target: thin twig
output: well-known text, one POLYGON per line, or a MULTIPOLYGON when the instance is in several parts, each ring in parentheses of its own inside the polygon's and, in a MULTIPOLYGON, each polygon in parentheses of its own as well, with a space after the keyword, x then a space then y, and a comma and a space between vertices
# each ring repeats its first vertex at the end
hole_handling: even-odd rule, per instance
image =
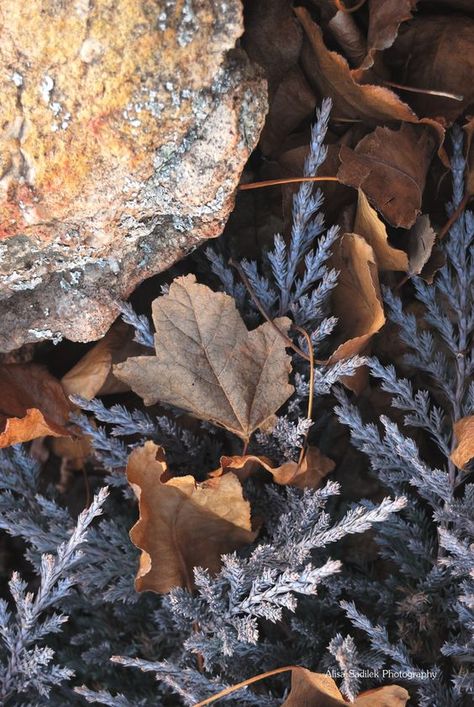
POLYGON ((287 346, 292 349, 307 361, 311 362, 311 357, 304 352, 282 331, 278 327, 272 319, 259 300, 253 289, 253 288, 245 272, 240 264, 231 258, 228 263, 232 266, 235 267, 239 274, 254 303, 264 318, 278 333, 284 340, 287 346))
POLYGON ((460 95, 432 89, 424 89, 417 87, 409 86, 392 82, 387 80, 383 80, 382 83, 385 85, 405 91, 410 92, 429 95, 444 97, 450 99, 458 101, 464 101, 464 96, 460 95))
MULTIPOLYGON (((293 324, 293 328, 300 332, 305 337, 307 342, 310 360, 309 396, 307 418, 312 419, 314 391, 314 353, 311 339, 307 331, 303 328, 293 324)), ((309 432, 309 428, 306 432, 304 442, 299 456, 297 469, 295 475, 299 469, 303 461, 307 447, 307 441, 309 432)))
POLYGON ((269 671, 247 679, 237 684, 233 685, 194 705, 194 707, 203 707, 223 697, 251 684, 262 680, 268 677, 285 672, 291 671, 297 666, 287 666, 269 671))
POLYGON ((302 177, 286 178, 240 184, 238 190, 242 191, 273 186, 296 183, 326 181, 330 181, 341 182, 337 177, 329 177, 302 177))

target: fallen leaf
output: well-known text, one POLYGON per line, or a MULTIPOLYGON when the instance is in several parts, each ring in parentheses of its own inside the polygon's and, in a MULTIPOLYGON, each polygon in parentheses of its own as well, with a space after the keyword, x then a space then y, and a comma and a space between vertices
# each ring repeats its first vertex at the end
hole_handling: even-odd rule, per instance
POLYGON ((367 345, 374 334, 379 331, 385 322, 385 318, 380 291, 376 261, 373 249, 360 235, 351 233, 343 236, 336 245, 331 263, 340 273, 332 299, 332 311, 337 318, 344 340, 328 360, 329 365, 361 353, 367 345))
POLYGON ((241 481, 254 474, 259 467, 270 473, 277 484, 288 485, 299 488, 307 488, 316 489, 320 487, 323 480, 335 467, 335 462, 324 455, 315 447, 309 447, 300 465, 292 460, 277 467, 272 465, 268 458, 251 455, 226 457, 221 457, 221 468, 225 471, 234 471, 241 481))
POLYGON ((420 274, 430 257, 436 240, 436 234, 431 226, 430 220, 428 215, 420 215, 412 227, 407 235, 407 243, 409 258, 409 275, 415 275, 420 274))
POLYGON ((452 461, 457 467, 461 469, 465 468, 474 457, 474 416, 469 416, 459 419, 454 425, 454 434, 457 444, 450 457, 452 461))
POLYGON ((417 4, 417 0, 369 0, 369 21, 367 43, 367 54, 360 68, 367 69, 373 65, 375 53, 388 48, 393 44, 397 36, 400 24, 412 18, 412 11, 417 4))
MULTIPOLYGON (((179 407, 197 417, 222 426, 245 440, 283 405, 294 391, 288 381, 292 361, 285 351, 285 341, 268 322, 249 332, 236 308, 233 298, 223 293, 217 293, 198 283, 193 275, 174 279, 168 294, 153 301, 152 312, 156 331, 155 338, 156 357, 135 357, 113 367, 116 376, 127 383, 149 406, 158 401, 179 407)), ((281 317, 274 322, 278 328, 286 333, 291 320, 281 317)))
POLYGON ((0 365, 0 389, 2 393, 0 404, 0 447, 5 447, 47 435, 56 436, 66 436, 70 434, 70 430, 66 427, 72 406, 66 397, 59 381, 49 374, 46 368, 37 364, 30 363, 26 364, 8 364, 0 365))
POLYGON ((301 58, 303 68, 310 82, 322 96, 330 96, 333 102, 333 116, 340 118, 363 120, 370 124, 385 121, 397 121, 418 122, 418 118, 411 108, 392 91, 382 86, 357 83, 356 78, 359 74, 351 70, 346 59, 336 52, 327 50, 320 27, 314 22, 309 12, 304 7, 297 7, 294 11, 302 25, 308 41, 304 42, 301 58))
POLYGON ((340 151, 340 158, 342 163, 337 175, 344 184, 357 188, 362 188, 369 201, 392 225, 408 229, 413 225, 420 211, 422 198, 427 171, 432 158, 435 146, 434 138, 425 127, 403 124, 399 130, 394 130, 384 127, 379 127, 360 141, 354 150, 342 145, 340 151))
POLYGON ((408 271, 409 265, 407 254, 403 251, 393 247, 388 242, 388 236, 386 228, 376 212, 369 203, 363 191, 359 188, 357 207, 353 230, 357 234, 362 236, 372 248, 374 252, 379 270, 404 271, 408 271))
POLYGON ((63 376, 61 382, 65 391, 69 395, 75 394, 89 400, 98 395, 104 395, 128 391, 129 386, 120 381, 113 375, 112 368, 113 364, 121 362, 130 357, 144 352, 144 347, 133 340, 134 334, 132 328, 119 320, 112 326, 104 337, 80 359, 74 367, 63 376))
POLYGON ((327 23, 328 28, 345 54, 351 61, 354 65, 359 65, 365 57, 367 48, 365 39, 351 13, 349 13, 338 10, 331 19, 327 23))
MULTIPOLYGON (((329 675, 312 672, 304 668, 298 667, 292 669, 291 692, 281 707, 333 707, 348 706, 344 699, 335 682, 329 675)), ((395 685, 390 685, 361 693, 352 704, 356 707, 404 707, 410 696, 406 689, 395 685)))
POLYGON ((221 555, 231 552, 253 541, 257 534, 251 530, 250 505, 244 498, 240 482, 234 474, 227 473, 197 484, 193 476, 173 477, 163 482, 167 469, 163 449, 149 441, 142 446, 134 449, 130 455, 127 467, 127 477, 138 498, 140 514, 139 520, 130 532, 131 540, 142 552, 135 584, 137 591, 152 591, 164 593, 177 586, 194 588, 193 568, 199 566, 217 573, 221 564, 221 555))
POLYGON ((398 83, 422 89, 446 92, 464 97, 461 101, 423 93, 406 92, 406 99, 419 116, 441 117, 448 122, 453 122, 471 106, 474 100, 474 88, 472 77, 474 70, 474 18, 451 13, 450 14, 420 15, 402 27, 394 44, 384 55, 385 60, 400 77, 398 83))

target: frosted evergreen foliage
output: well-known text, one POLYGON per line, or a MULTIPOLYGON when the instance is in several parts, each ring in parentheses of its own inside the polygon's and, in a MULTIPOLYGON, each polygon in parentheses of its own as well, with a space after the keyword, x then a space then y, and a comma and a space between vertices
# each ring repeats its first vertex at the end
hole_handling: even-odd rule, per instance
MULTIPOLYGON (((458 419, 472 413, 472 392, 474 312, 474 214, 468 211, 457 219, 443 243, 446 262, 430 287, 420 277, 413 280, 417 297, 423 306, 426 328, 421 328, 414 315, 404 312, 402 301, 389 291, 385 291, 385 300, 392 319, 399 327, 400 336, 407 348, 404 377, 391 365, 385 366, 374 358, 369 364, 372 374, 381 381, 381 388, 392 395, 392 406, 404 413, 403 426, 381 416, 380 426, 365 421, 341 391, 337 411, 340 421, 349 426, 354 444, 367 455, 372 469, 385 486, 399 493, 408 493, 407 509, 379 528, 377 538, 382 556, 398 566, 403 584, 391 575, 383 583, 388 601, 362 611, 363 599, 343 605, 354 626, 366 635, 374 655, 384 655, 389 666, 414 674, 410 679, 416 686, 420 705, 465 705, 474 693, 473 657, 474 653, 474 552, 474 489, 468 470, 458 469, 449 457, 455 445, 453 426, 458 419), (423 439, 431 458, 438 458, 438 469, 427 463, 417 443, 423 439), (423 668, 433 670, 437 678, 417 678, 423 668), (416 660, 419 654, 424 656, 423 664, 416 660)), ((453 130, 453 201, 448 208, 448 214, 453 213, 463 197, 463 175, 462 138, 459 130, 453 130)))

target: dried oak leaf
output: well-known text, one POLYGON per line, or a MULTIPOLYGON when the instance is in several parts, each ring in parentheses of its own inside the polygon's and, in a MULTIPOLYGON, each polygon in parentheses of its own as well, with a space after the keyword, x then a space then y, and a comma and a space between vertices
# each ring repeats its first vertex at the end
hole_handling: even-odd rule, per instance
POLYGON ((373 249, 379 270, 403 271, 406 272, 409 268, 409 263, 407 254, 403 251, 393 247, 388 242, 388 236, 386 228, 375 210, 369 203, 363 191, 359 188, 357 207, 353 231, 363 237, 373 249))
POLYGON ((407 93, 407 100, 418 114, 435 118, 442 117, 445 121, 453 122, 474 103, 474 88, 472 77, 474 70, 474 18, 452 13, 448 14, 419 15, 412 21, 401 27, 396 41, 384 56, 391 67, 400 76, 399 83, 418 88, 446 92, 464 97, 461 101, 434 95, 407 93))
POLYGON ((376 261, 372 247, 358 234, 350 233, 343 236, 336 246, 331 263, 340 273, 332 299, 332 309, 345 339, 327 361, 329 365, 361 353, 365 348, 374 334, 379 331, 385 322, 385 318, 380 291, 376 261))
POLYGON ((137 591, 152 591, 164 593, 177 586, 193 588, 193 568, 199 566, 215 572, 220 569, 221 555, 231 552, 253 541, 257 535, 251 529, 250 506, 243 496, 241 483, 233 473, 222 474, 198 484, 192 476, 175 477, 162 482, 167 468, 162 449, 150 441, 132 451, 127 464, 127 477, 138 498, 140 514, 139 520, 130 532, 131 540, 142 552, 135 584, 137 591))
POLYGON ((408 229, 413 225, 420 211, 426 176, 433 154, 435 146, 434 136, 425 127, 403 124, 399 130, 394 130, 384 127, 379 127, 360 141, 354 150, 342 145, 340 151, 340 158, 342 163, 337 175, 344 184, 357 188, 362 188, 369 201, 392 225, 408 229))
POLYGON ((221 457, 221 468, 225 471, 232 471, 242 480, 252 475, 260 467, 271 474, 275 482, 280 485, 288 485, 299 488, 307 488, 316 489, 320 487, 323 480, 335 467, 335 462, 321 453, 317 447, 309 447, 300 465, 292 460, 277 467, 272 465, 268 458, 250 455, 226 457, 221 457))
POLYGON ((327 49, 320 27, 314 22, 309 12, 304 7, 298 7, 294 10, 306 34, 307 40, 304 44, 301 57, 303 68, 310 82, 321 95, 331 97, 333 104, 333 115, 339 118, 361 119, 371 124, 383 121, 397 121, 418 122, 418 118, 411 108, 392 91, 382 86, 357 83, 356 79, 360 74, 351 70, 346 59, 338 53, 327 49))
MULTIPOLYGON (((304 668, 298 667, 292 669, 291 692, 281 707, 338 707, 347 706, 347 704, 333 679, 327 675, 312 672, 304 668)), ((355 707, 404 707, 410 696, 406 689, 396 685, 391 685, 384 687, 367 691, 360 694, 353 703, 355 707)))
MULTIPOLYGON (((159 401, 182 408, 197 417, 222 426, 245 440, 283 405, 292 393, 294 388, 287 382, 292 365, 286 352, 284 340, 270 324, 266 323, 249 332, 236 308, 233 298, 225 294, 214 292, 207 287, 197 283, 193 274, 175 279, 167 295, 158 298, 153 302, 152 311, 156 330, 155 339, 156 357, 135 357, 113 367, 115 375, 130 386, 149 405, 159 401)), ((280 330, 286 332, 290 323, 288 318, 280 318, 274 322, 280 330)))
POLYGON ((457 444, 450 457, 452 461, 458 468, 463 469, 474 457, 474 416, 470 416, 459 419, 454 425, 454 434, 457 444))
POLYGON ((44 436, 67 436, 71 431, 66 427, 72 406, 66 397, 59 381, 49 374, 46 368, 37 364, 30 363, 26 364, 8 364, 0 365, 0 388, 2 392, 0 404, 0 447, 5 447, 44 436))
POLYGON ((380 51, 392 46, 397 36, 400 24, 412 18, 412 10, 416 7, 417 0, 369 0, 369 21, 367 43, 367 55, 361 65, 360 69, 369 69, 373 64, 376 51, 380 51))

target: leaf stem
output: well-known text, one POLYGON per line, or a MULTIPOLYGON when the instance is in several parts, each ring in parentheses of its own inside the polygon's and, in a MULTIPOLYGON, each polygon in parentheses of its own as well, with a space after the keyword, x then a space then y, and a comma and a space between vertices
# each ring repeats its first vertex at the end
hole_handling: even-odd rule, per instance
POLYGON ((242 191, 279 185, 308 182, 330 181, 341 182, 336 176, 328 176, 326 177, 298 177, 269 180, 258 182, 253 182, 241 184, 238 186, 238 190, 242 191))
POLYGON ((291 671, 298 666, 287 666, 268 671, 247 679, 241 682, 231 686, 200 702, 194 705, 194 707, 203 707, 227 695, 251 684, 262 680, 268 677, 281 673, 291 671))
POLYGON ((263 306, 256 295, 250 282, 242 267, 238 262, 231 258, 228 263, 235 268, 239 274, 254 303, 264 318, 278 333, 284 340, 288 347, 292 349, 307 361, 311 362, 311 357, 304 352, 282 331, 277 326, 263 306))
MULTIPOLYGON (((313 404, 314 396, 314 353, 311 339, 307 331, 303 328, 293 324, 293 327, 303 335, 306 339, 308 347, 310 362, 309 396, 308 401, 308 410, 307 415, 308 419, 312 419, 313 404)), ((297 470, 298 470, 304 458, 307 447, 307 441, 309 432, 309 428, 306 432, 304 442, 299 456, 297 470)))

